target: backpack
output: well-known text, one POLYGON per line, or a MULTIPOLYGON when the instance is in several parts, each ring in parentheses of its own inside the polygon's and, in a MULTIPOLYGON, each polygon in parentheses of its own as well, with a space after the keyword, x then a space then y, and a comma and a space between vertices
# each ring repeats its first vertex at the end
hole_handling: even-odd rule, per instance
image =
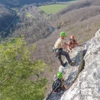
POLYGON ((52 91, 57 92, 59 92, 61 89, 61 85, 62 83, 60 79, 57 79, 53 82, 52 87, 52 91))

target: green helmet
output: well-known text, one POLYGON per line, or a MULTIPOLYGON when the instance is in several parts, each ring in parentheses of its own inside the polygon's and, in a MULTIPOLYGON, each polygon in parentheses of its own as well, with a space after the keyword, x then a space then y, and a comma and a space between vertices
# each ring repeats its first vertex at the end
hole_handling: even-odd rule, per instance
POLYGON ((60 79, 63 77, 62 74, 62 72, 58 72, 57 74, 57 78, 60 79))
POLYGON ((66 35, 66 33, 64 32, 60 32, 60 36, 63 37, 61 36, 65 37, 66 35))

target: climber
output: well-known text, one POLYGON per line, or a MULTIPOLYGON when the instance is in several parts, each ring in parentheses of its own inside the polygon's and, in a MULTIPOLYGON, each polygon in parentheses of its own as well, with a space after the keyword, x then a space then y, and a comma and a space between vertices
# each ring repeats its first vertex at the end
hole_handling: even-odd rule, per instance
POLYGON ((49 99, 53 92, 54 93, 58 93, 62 91, 62 92, 66 92, 64 91, 67 90, 71 87, 74 82, 73 80, 72 82, 68 87, 65 83, 63 77, 62 72, 58 72, 57 75, 54 76, 54 82, 53 82, 51 91, 50 91, 45 99, 46 100, 51 100, 49 99))
POLYGON ((61 55, 65 56, 68 61, 69 64, 73 66, 75 65, 75 62, 70 59, 68 52, 64 52, 66 51, 62 50, 68 47, 68 43, 67 45, 65 38, 66 38, 66 33, 65 32, 61 32, 60 35, 60 39, 59 37, 55 44, 53 48, 53 52, 55 53, 56 57, 58 57, 59 60, 62 66, 65 67, 65 66, 67 63, 68 62, 63 63, 61 56, 61 55))
POLYGON ((68 86, 66 85, 64 80, 63 77, 62 72, 58 72, 56 76, 54 77, 54 81, 52 85, 52 91, 55 92, 60 92, 62 89, 62 91, 67 90, 70 88, 73 83, 73 82, 68 86))
POLYGON ((71 53, 73 51, 71 50, 77 46, 82 46, 80 45, 79 45, 74 36, 75 35, 71 35, 70 38, 69 43, 68 41, 69 48, 71 53))

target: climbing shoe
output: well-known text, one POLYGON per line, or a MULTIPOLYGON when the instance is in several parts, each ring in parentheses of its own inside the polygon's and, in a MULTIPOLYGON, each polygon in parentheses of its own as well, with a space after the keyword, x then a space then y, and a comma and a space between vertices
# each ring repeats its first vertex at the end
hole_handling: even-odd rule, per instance
POLYGON ((68 64, 66 61, 63 66, 66 67, 68 64))
POLYGON ((73 66, 77 63, 74 61, 73 61, 69 64, 72 66, 73 66))

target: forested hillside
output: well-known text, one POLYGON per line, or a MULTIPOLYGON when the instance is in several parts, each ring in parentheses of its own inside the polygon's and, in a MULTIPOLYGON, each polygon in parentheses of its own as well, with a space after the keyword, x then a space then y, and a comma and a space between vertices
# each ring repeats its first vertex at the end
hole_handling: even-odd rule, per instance
POLYGON ((18 36, 18 37, 22 35, 24 35, 25 39, 28 43, 32 43, 40 39, 45 38, 49 35, 50 35, 50 34, 53 30, 51 25, 46 21, 46 17, 47 17, 46 13, 45 13, 38 8, 33 5, 28 5, 23 7, 22 7, 18 13, 18 19, 15 19, 18 21, 16 25, 16 26, 13 27, 12 31, 12 35, 14 36, 18 36))
POLYGON ((12 6, 12 7, 26 4, 36 3, 40 3, 53 2, 62 2, 73 1, 75 0, 0 0, 0 4, 1 3, 5 5, 12 6))
POLYGON ((38 8, 36 6, 32 5, 22 6, 24 7, 20 8, 19 9, 17 12, 11 9, 10 8, 3 5, 0 5, 0 27, 1 25, 0 29, 0 33, 1 39, 6 37, 9 36, 13 36, 11 35, 19 37, 22 35, 24 35, 25 39, 28 43, 32 43, 42 38, 46 38, 49 34, 50 35, 53 30, 52 26, 46 21, 46 17, 48 17, 46 13, 42 11, 38 8))
MULTIPOLYGON (((0 32, 5 31, 11 22, 15 15, 15 14, 9 7, 9 9, 5 6, 1 4, 0 5, 0 32)), ((1 34, 0 34, 1 37, 3 35, 1 34)))

